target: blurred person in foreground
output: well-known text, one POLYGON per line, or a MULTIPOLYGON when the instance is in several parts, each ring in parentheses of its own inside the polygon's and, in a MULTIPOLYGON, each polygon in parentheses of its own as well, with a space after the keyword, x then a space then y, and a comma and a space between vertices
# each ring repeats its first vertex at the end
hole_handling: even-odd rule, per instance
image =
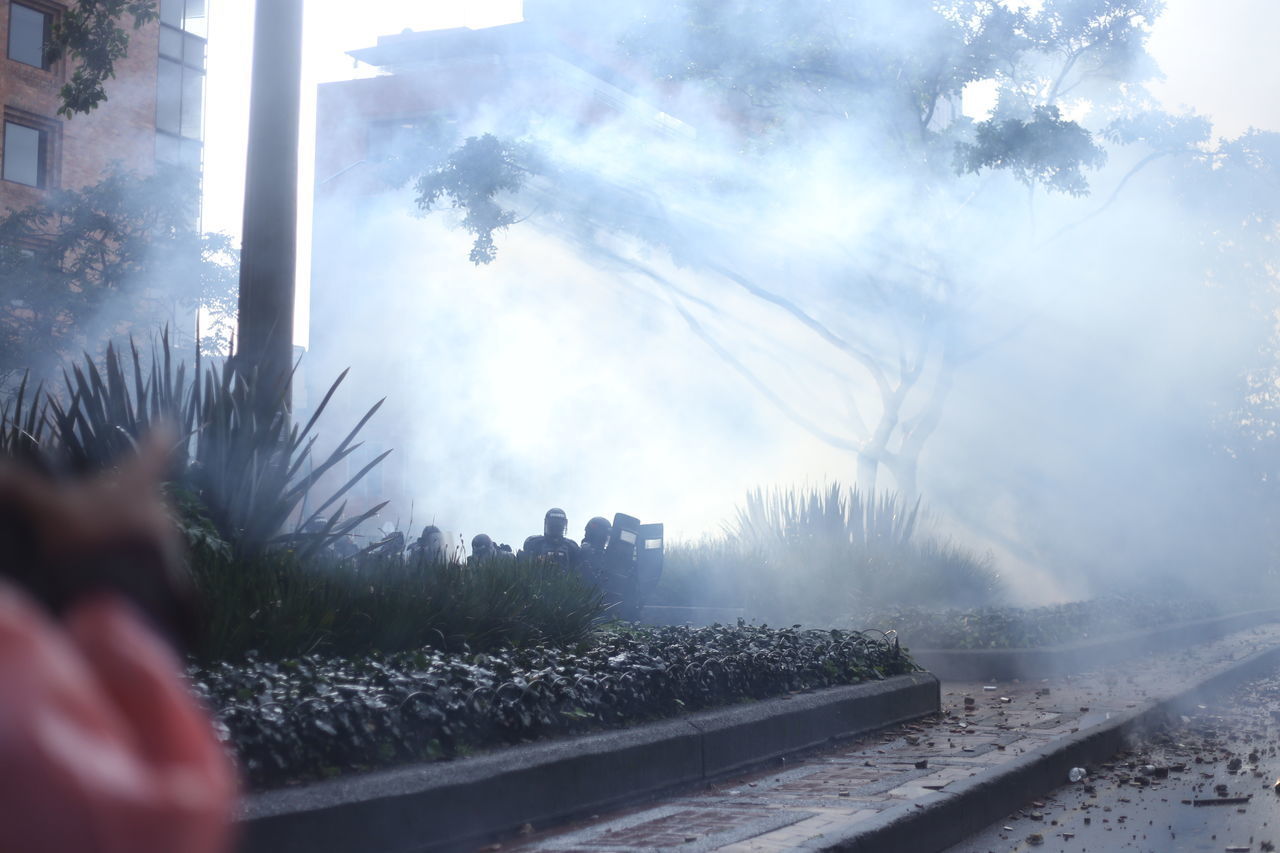
POLYGON ((181 660, 172 646, 192 630, 192 598, 182 564, 178 534, 157 493, 167 464, 166 434, 156 433, 137 455, 108 475, 72 482, 57 481, 0 459, 0 736, 0 849, 34 853, 72 851, 79 853, 224 853, 231 849, 236 782, 230 761, 184 681, 181 660))

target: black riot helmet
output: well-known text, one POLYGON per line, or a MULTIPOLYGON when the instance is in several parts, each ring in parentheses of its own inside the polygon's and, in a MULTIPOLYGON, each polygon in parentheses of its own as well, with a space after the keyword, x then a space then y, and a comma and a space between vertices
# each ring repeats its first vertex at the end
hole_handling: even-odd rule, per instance
POLYGON ((544 519, 544 535, 548 538, 556 539, 563 538, 568 526, 567 514, 562 509, 553 507, 546 512, 544 519))
POLYGON ((444 542, 443 532, 436 525, 426 525, 423 530, 419 540, 423 548, 443 548, 444 542))
POLYGON ((474 536, 471 542, 471 548, 473 556, 480 558, 492 557, 495 552, 495 547, 491 537, 486 534, 481 533, 474 536))
POLYGON ((584 530, 584 543, 588 543, 598 549, 604 549, 611 531, 611 524, 606 518, 597 516, 590 519, 587 523, 584 530))

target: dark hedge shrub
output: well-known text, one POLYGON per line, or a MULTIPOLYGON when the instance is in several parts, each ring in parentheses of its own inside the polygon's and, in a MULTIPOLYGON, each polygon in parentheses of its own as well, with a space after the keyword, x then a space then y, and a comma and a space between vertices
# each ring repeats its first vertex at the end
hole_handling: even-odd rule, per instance
POLYGON ((569 648, 545 645, 485 654, 451 654, 430 650, 352 658, 305 657, 277 662, 222 663, 190 670, 195 685, 214 711, 222 733, 235 748, 250 784, 257 789, 397 763, 455 757, 479 749, 666 717, 718 705, 888 677, 914 670, 911 660, 882 635, 744 626, 699 628, 618 628, 599 632, 591 643, 569 648))

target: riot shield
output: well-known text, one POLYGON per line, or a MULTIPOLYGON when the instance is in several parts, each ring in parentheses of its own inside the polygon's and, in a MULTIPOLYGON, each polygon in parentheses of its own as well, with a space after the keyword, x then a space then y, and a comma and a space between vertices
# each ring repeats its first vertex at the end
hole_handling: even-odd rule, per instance
POLYGON ((633 562, 641 525, 639 519, 622 513, 615 513, 613 523, 605 551, 621 564, 633 562))
POLYGON ((661 522, 639 525, 636 558, 636 602, 637 617, 642 606, 652 598, 662 574, 664 557, 664 526, 661 522))
POLYGON ((605 571, 602 580, 602 587, 613 614, 622 619, 635 620, 639 615, 636 603, 636 548, 639 537, 640 522, 637 518, 616 512, 604 554, 605 571))

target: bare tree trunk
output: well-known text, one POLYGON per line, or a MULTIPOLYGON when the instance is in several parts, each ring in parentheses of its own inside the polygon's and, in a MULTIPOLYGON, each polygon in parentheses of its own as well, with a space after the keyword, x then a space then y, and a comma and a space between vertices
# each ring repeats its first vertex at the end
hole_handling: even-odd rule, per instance
POLYGON ((905 502, 913 502, 918 496, 917 474, 918 470, 918 457, 903 457, 896 455, 891 461, 886 464, 893 476, 898 493, 905 502))
POLYGON ((886 459, 886 464, 894 476, 899 491, 905 500, 912 501, 917 497, 918 489, 917 476, 920 456, 927 441, 935 431, 941 419, 945 403, 953 386, 954 365, 948 358, 948 353, 944 350, 938 374, 924 409, 913 421, 905 425, 900 448, 886 459))
MULTIPOLYGON (((301 72, 302 0, 257 0, 256 10, 238 312, 237 368, 247 375, 257 371, 258 398, 254 404, 262 414, 273 414, 292 365, 297 206, 297 179, 301 72)), ((287 387, 282 396, 287 409, 291 404, 287 387)))
POLYGON ((857 454, 857 487, 867 496, 874 495, 877 487, 877 482, 880 459, 876 456, 864 451, 857 454))

